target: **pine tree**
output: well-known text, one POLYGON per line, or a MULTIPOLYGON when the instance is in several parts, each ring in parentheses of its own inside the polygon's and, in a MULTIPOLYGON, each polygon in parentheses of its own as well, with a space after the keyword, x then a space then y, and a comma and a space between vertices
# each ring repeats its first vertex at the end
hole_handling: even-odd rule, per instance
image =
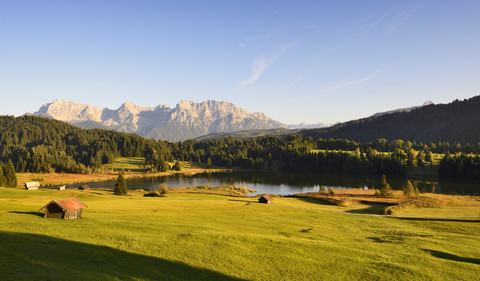
POLYGON ((9 159, 5 168, 4 173, 7 187, 16 187, 17 185, 17 179, 16 175, 15 168, 11 160, 12 159, 9 159))
POLYGON ((126 184, 124 176, 122 170, 119 175, 117 179, 117 181, 115 185, 114 194, 117 195, 123 196, 127 195, 128 190, 126 184))
POLYGON ((6 181, 3 170, 3 166, 2 168, 3 164, 1 162, 0 164, 0 187, 5 186, 6 186, 6 181))
POLYGON ((383 173, 382 178, 379 189, 380 191, 380 195, 386 197, 393 197, 393 192, 392 194, 391 188, 386 179, 385 175, 383 173))
POLYGON ((407 184, 403 187, 403 191, 404 195, 411 197, 416 195, 415 190, 415 189, 410 181, 407 180, 407 184))

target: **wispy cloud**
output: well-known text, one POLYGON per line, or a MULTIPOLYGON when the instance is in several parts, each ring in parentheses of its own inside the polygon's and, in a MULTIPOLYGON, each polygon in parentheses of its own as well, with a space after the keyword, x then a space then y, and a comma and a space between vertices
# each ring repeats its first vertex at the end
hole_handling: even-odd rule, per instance
POLYGON ((284 89, 288 88, 301 81, 303 78, 304 77, 300 76, 298 77, 294 80, 290 82, 281 88, 284 89))
POLYGON ((393 33, 397 28, 398 27, 411 17, 411 14, 407 13, 409 14, 402 14, 390 24, 390 26, 388 29, 388 33, 393 33))
POLYGON ((274 9, 272 6, 265 2, 266 3, 264 3, 267 8, 271 10, 274 14, 281 16, 281 13, 277 11, 279 10, 274 9))
POLYGON ((335 84, 329 86, 316 92, 309 96, 312 96, 337 90, 344 88, 353 86, 361 84, 374 79, 381 75, 382 74, 388 69, 401 65, 405 63, 405 60, 400 60, 398 61, 393 63, 376 70, 371 74, 370 75, 355 79, 349 80, 335 84))
POLYGON ((371 24, 369 27, 362 31, 358 33, 353 36, 355 38, 362 37, 369 33, 379 24, 386 18, 386 15, 383 16, 371 24))
POLYGON ((238 47, 239 46, 243 48, 247 48, 247 43, 254 41, 261 40, 273 37, 278 34, 276 33, 265 33, 267 34, 263 34, 252 36, 247 38, 241 42, 238 43, 238 47))
POLYGON ((296 42, 292 42, 282 47, 281 50, 271 56, 267 57, 259 57, 254 59, 252 72, 251 76, 247 79, 240 82, 240 86, 247 86, 252 84, 256 82, 261 76, 266 69, 272 65, 272 64, 286 53, 288 49, 296 45, 296 42))
POLYGON ((351 80, 336 84, 332 85, 317 92, 314 94, 320 94, 325 93, 344 88, 364 83, 377 77, 380 73, 381 72, 377 72, 375 73, 362 78, 356 79, 351 80))
POLYGON ((398 14, 398 15, 391 23, 388 29, 388 33, 393 33, 397 28, 398 27, 407 21, 412 15, 413 14, 423 7, 429 3, 429 0, 426 0, 421 2, 409 11, 398 14))

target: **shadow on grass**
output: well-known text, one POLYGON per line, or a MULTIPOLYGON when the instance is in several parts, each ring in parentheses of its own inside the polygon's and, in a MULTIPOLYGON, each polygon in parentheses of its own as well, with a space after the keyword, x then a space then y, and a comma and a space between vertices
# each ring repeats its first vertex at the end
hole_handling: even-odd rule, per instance
POLYGON ((368 205, 368 207, 360 209, 354 209, 346 211, 346 213, 365 214, 382 214, 383 212, 383 211, 387 205, 377 204, 371 204, 373 205, 368 205))
POLYGON ((245 200, 231 199, 226 200, 228 201, 243 202, 245 202, 249 204, 252 203, 258 203, 260 202, 252 201, 245 200))
POLYGON ((42 212, 27 212, 15 211, 11 211, 8 213, 21 214, 26 214, 31 215, 38 216, 43 218, 44 217, 44 213, 42 212))
POLYGON ((153 257, 129 253, 104 246, 99 246, 65 240, 42 235, 6 232, 0 232, 0 280, 226 280, 230 281, 241 280, 212 271, 193 267, 186 264, 153 257))
POLYGON ((319 198, 315 198, 301 197, 292 196, 291 198, 295 198, 308 203, 311 203, 323 205, 337 205, 330 202, 326 201, 325 201, 319 198))
POLYGON ((468 258, 462 257, 452 254, 435 250, 423 249, 425 251, 429 253, 433 256, 439 258, 455 261, 462 262, 470 263, 475 264, 479 264, 480 266, 480 259, 476 258, 468 258))
POLYGON ((392 218, 401 220, 420 221, 442 222, 469 222, 478 223, 480 222, 480 218, 478 219, 472 219, 452 218, 438 218, 424 217, 426 218, 420 217, 392 217, 392 218))

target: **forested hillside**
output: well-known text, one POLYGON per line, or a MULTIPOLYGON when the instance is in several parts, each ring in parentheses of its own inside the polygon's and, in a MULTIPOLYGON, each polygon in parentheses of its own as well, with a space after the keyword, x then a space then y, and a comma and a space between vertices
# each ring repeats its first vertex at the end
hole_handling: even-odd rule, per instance
POLYGON ((427 143, 448 142, 458 142, 462 144, 471 144, 480 142, 480 95, 463 101, 456 100, 448 104, 429 105, 407 112, 401 112, 371 117, 339 124, 328 128, 304 130, 298 132, 305 137, 322 138, 347 139, 359 142, 370 142, 380 138, 384 138, 390 141, 398 139, 427 143))
POLYGON ((81 173, 92 172, 103 164, 112 163, 117 156, 146 156, 150 159, 163 160, 172 159, 167 143, 146 139, 137 135, 99 129, 81 129, 60 121, 30 116, 25 116, 16 118, 11 116, 0 116, 0 161, 5 163, 10 159, 14 164, 17 172, 29 171, 34 172, 62 172, 81 173))

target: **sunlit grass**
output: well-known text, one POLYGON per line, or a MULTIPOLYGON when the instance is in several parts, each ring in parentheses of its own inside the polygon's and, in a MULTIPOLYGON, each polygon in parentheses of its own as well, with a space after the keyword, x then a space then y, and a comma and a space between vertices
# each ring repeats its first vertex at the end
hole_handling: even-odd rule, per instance
POLYGON ((18 189, 0 188, 0 280, 47 279, 96 280, 231 280, 235 278, 251 280, 473 280, 478 277, 480 262, 479 219, 403 219, 374 216, 359 216, 325 211, 355 212, 355 206, 341 207, 295 198, 274 198, 272 204, 258 204, 254 198, 239 198, 205 194, 169 194, 164 198, 144 198, 140 192, 131 192, 132 196, 124 197, 115 196, 108 190, 79 191, 75 190, 60 191, 48 190, 29 191, 18 189), (74 196, 89 206, 81 219, 74 221, 42 218, 38 210, 50 200, 74 196))

